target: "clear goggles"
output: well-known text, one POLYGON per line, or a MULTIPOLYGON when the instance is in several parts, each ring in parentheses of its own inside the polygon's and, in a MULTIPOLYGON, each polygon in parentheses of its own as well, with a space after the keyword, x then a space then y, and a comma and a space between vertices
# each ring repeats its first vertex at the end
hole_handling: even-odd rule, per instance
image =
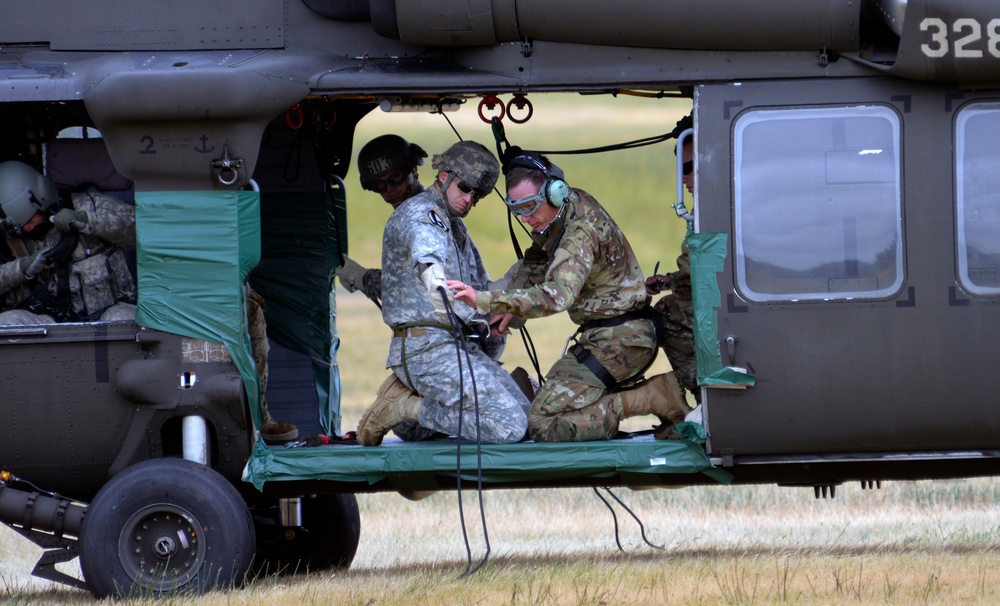
POLYGON ((545 202, 545 197, 540 193, 535 194, 512 200, 509 196, 504 198, 505 203, 511 211, 520 216, 529 216, 535 213, 545 202))

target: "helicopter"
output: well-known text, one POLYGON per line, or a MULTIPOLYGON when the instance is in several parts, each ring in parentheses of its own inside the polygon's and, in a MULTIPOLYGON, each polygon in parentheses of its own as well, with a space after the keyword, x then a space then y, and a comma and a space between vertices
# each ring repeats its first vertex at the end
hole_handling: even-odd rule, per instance
POLYGON ((59 2, 15 2, 0 28, 0 160, 19 159, 45 172, 66 190, 88 185, 117 194, 137 208, 136 319, 0 326, 0 365, 8 379, 0 454, 0 520, 45 550, 32 574, 105 596, 203 591, 239 584, 256 556, 319 569, 350 566, 360 539, 357 493, 391 490, 413 498, 473 478, 494 489, 542 486, 674 486, 764 483, 810 487, 824 496, 845 482, 959 478, 1000 474, 1000 411, 992 404, 1000 385, 989 355, 1000 318, 996 135, 1000 130, 1000 17, 985 0, 813 0, 609 3, 592 0, 222 0, 59 2), (689 215, 696 346, 704 441, 635 439, 595 442, 568 458, 565 444, 468 445, 445 439, 402 447, 320 444, 313 448, 275 448, 259 438, 261 392, 247 338, 243 293, 248 277, 268 302, 268 330, 285 372, 307 386, 281 403, 303 429, 326 437, 340 435, 339 384, 330 325, 332 275, 346 252, 346 179, 358 122, 371 111, 440 111, 465 105, 523 117, 531 93, 617 94, 623 90, 691 100, 694 127, 677 136, 694 138, 696 193, 689 215), (79 557, 83 580, 55 567, 79 557), (488 454, 489 464, 469 467, 476 453, 488 454), (100 137, 60 137, 73 129, 100 137))

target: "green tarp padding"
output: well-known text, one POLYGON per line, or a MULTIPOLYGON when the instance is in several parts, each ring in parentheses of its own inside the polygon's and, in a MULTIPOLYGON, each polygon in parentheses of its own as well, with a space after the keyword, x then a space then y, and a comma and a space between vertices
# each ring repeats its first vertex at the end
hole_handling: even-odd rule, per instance
MULTIPOLYGON (((529 442, 482 446, 482 478, 484 483, 523 482, 583 478, 611 478, 619 475, 640 474, 703 474, 720 483, 730 483, 731 474, 712 466, 701 444, 690 440, 656 440, 647 435, 627 439, 585 442, 548 443, 529 442)), ((384 480, 399 481, 408 489, 421 489, 413 480, 423 475, 430 478, 434 475, 457 477, 456 455, 458 450, 454 440, 435 440, 426 442, 406 443, 395 441, 390 445, 371 447, 341 445, 291 449, 269 447, 258 440, 243 477, 261 490, 266 482, 294 480, 326 480, 371 485, 384 480)), ((462 479, 473 481, 477 478, 477 450, 475 444, 464 444, 461 451, 462 479)))
POLYGON ((326 192, 307 192, 262 193, 261 200, 262 259, 250 277, 251 285, 266 303, 265 313, 269 336, 278 343, 308 356, 312 363, 318 398, 320 424, 328 435, 340 433, 340 387, 335 355, 339 345, 332 316, 335 311, 332 282, 334 269, 339 265, 338 235, 346 224, 343 189, 337 188, 338 199, 334 202, 326 192))
POLYGON ((686 240, 689 247, 695 323, 694 330, 698 383, 704 387, 740 385, 753 386, 756 381, 753 376, 722 365, 720 346, 717 336, 718 330, 717 309, 721 308, 721 296, 718 284, 718 274, 723 270, 727 249, 727 233, 690 233, 686 240))
POLYGON ((136 192, 137 259, 139 271, 136 320, 140 325, 177 334, 225 344, 243 379, 255 425, 260 424, 258 379, 252 357, 246 324, 244 283, 251 269, 257 265, 260 255, 259 194, 251 191, 189 191, 185 192, 136 192))

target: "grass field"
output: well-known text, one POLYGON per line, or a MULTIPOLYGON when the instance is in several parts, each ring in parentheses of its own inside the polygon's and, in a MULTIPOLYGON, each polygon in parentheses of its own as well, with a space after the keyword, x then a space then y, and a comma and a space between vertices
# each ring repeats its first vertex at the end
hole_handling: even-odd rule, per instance
MULTIPOLYGON (((617 493, 644 522, 650 540, 666 548, 660 551, 644 545, 635 524, 621 508, 616 509, 626 554, 617 551, 611 514, 589 489, 489 491, 482 496, 492 554, 485 568, 465 579, 466 552, 456 492, 442 492, 415 503, 394 494, 358 495, 363 527, 357 557, 351 571, 254 580, 244 589, 196 598, 173 598, 155 602, 193 606, 244 604, 347 604, 359 606, 465 604, 994 604, 1000 601, 1000 480, 981 480, 887 484, 880 490, 862 490, 858 485, 841 486, 835 499, 814 499, 811 490, 767 486, 694 488, 617 493)), ((569 182, 592 192, 609 208, 629 237, 647 274, 658 260, 662 269, 673 269, 684 226, 667 207, 674 188, 672 144, 593 157, 552 157, 565 168, 569 182)), ((590 147, 667 132, 689 108, 682 102, 621 97, 596 103, 584 98, 549 99, 536 95, 534 117, 525 125, 507 125, 507 136, 517 145, 547 149, 590 147)), ((353 428, 383 378, 389 334, 373 306, 361 294, 337 293, 344 430, 353 428)), ((8 529, 0 527, 0 604, 92 604, 89 594, 34 580, 29 575, 40 550, 8 529)), ((354 171, 348 176, 351 253, 362 264, 378 267, 382 226, 391 209, 373 194, 360 191, 354 171)), ((358 128, 358 145, 383 132, 397 132, 435 153, 456 139, 440 116, 371 114, 358 128)), ((500 274, 513 259, 502 205, 497 198, 483 200, 468 222, 492 273, 500 274)), ((529 323, 544 371, 558 356, 572 328, 563 317, 529 323)), ((466 490, 461 496, 473 563, 487 553, 476 494, 466 490)), ((451 118, 463 136, 493 146, 489 130, 468 106, 451 118)), ((508 368, 528 363, 523 348, 515 337, 504 356, 508 368)), ((433 175, 428 162, 421 173, 426 184, 433 175)), ((668 368, 661 355, 657 370, 668 368)), ((153 603, 136 598, 125 604, 153 603)))

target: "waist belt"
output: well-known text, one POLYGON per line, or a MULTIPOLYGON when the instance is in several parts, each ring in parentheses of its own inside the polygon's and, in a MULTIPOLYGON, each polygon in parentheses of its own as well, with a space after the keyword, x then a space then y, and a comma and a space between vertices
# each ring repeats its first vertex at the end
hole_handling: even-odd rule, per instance
MULTIPOLYGON (((427 334, 427 329, 440 329, 452 334, 453 328, 449 325, 444 323, 430 322, 413 322, 396 325, 392 328, 394 337, 419 337, 427 334)), ((461 323, 460 327, 464 338, 477 339, 484 337, 482 333, 476 331, 465 323, 461 323)))
POLYGON ((445 323, 423 322, 413 322, 411 323, 405 323, 397 325, 392 328, 394 337, 407 337, 405 336, 417 337, 426 335, 428 328, 435 328, 451 332, 451 327, 445 323))

